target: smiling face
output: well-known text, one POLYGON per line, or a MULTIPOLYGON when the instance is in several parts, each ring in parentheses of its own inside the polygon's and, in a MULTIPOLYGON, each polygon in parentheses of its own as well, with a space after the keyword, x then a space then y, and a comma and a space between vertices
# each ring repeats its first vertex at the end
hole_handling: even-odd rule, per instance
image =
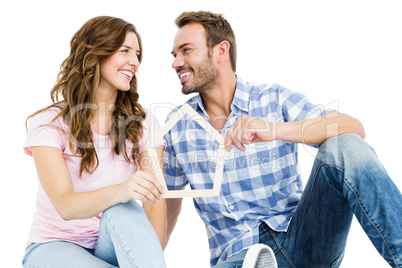
POLYGON ((100 88, 104 90, 114 91, 119 90, 124 91, 128 91, 130 88, 130 82, 137 71, 140 63, 139 62, 140 48, 138 40, 136 34, 132 32, 128 32, 122 45, 115 54, 114 54, 101 63, 100 68, 101 80, 100 84, 100 88))
POLYGON ((172 65, 178 75, 179 78, 182 85, 182 92, 185 94, 189 94, 195 92, 204 93, 212 89, 217 80, 217 71, 211 56, 213 52, 208 50, 205 31, 202 25, 198 23, 191 23, 180 28, 175 37, 172 52, 175 59, 172 65))

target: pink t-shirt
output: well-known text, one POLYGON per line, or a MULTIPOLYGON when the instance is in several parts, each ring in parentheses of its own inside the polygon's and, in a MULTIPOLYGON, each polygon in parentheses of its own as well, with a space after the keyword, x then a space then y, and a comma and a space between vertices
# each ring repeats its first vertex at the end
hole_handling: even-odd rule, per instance
MULTIPOLYGON (((50 123, 56 116, 59 112, 59 108, 52 108, 40 113, 29 120, 27 137, 24 147, 25 152, 32 157, 31 146, 48 146, 58 148, 62 150, 67 167, 70 173, 75 192, 84 192, 96 190, 104 187, 122 182, 138 170, 137 166, 128 164, 124 159, 123 155, 118 155, 114 154, 109 136, 103 136, 93 132, 93 139, 96 151, 99 161, 99 165, 92 175, 84 171, 80 179, 79 172, 81 158, 74 155, 70 148, 67 138, 63 130, 67 129, 66 123, 61 117, 57 118, 54 122, 50 123)), ((100 218, 100 214, 88 219, 66 221, 61 218, 49 200, 40 183, 39 183, 36 201, 36 208, 30 232, 29 242, 41 243, 59 240, 70 241, 87 248, 94 248, 98 237, 100 218)), ((147 119, 143 121, 144 131, 142 138, 139 143, 140 152, 147 150, 146 143, 150 137, 154 135, 160 126, 156 119, 151 113, 147 111, 147 119)), ((155 146, 161 145, 166 146, 165 140, 160 140, 155 146)), ((132 144, 127 141, 127 149, 132 148, 132 144)))

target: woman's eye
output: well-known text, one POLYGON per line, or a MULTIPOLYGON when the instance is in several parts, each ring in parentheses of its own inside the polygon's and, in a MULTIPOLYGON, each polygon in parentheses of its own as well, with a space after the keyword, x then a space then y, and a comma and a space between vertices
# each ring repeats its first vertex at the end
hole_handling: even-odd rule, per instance
POLYGON ((126 53, 128 53, 129 50, 128 49, 124 49, 122 50, 121 51, 121 52, 126 53))

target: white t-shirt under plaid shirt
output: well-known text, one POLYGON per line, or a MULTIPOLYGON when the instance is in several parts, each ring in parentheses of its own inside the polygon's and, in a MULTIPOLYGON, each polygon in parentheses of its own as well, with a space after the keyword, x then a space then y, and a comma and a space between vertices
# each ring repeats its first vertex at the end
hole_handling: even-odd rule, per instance
MULTIPOLYGON (((200 198, 194 198, 194 204, 199 214, 206 226, 211 254, 211 267, 234 254, 259 242, 259 225, 264 222, 275 231, 282 232, 287 230, 290 220, 294 213, 303 189, 297 158, 298 153, 297 144, 279 140, 267 143, 257 143, 250 145, 246 145, 246 151, 242 152, 235 147, 225 155, 222 182, 220 195, 216 197, 200 198)), ((192 189, 212 189, 217 155, 218 142, 186 114, 166 135, 167 146, 164 158, 164 166, 166 182, 169 189, 181 189, 189 183, 192 189)), ((228 130, 239 117, 245 115, 273 122, 286 122, 303 120, 323 115, 329 112, 321 105, 315 105, 308 101, 305 96, 287 89, 277 84, 271 86, 246 83, 237 77, 236 91, 231 106, 231 113, 225 124, 221 134, 225 137, 228 130)), ((197 95, 186 102, 206 120, 210 122, 199 95, 197 95)), ((172 111, 167 120, 179 107, 172 111)))

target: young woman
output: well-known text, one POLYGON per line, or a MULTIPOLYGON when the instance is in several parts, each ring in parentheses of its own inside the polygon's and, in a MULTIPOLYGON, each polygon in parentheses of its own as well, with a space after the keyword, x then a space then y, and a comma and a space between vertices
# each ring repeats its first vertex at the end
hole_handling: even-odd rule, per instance
MULTIPOLYGON (((165 267, 162 250, 165 246, 166 230, 166 204, 160 197, 164 190, 153 174, 145 144, 155 130, 151 123, 156 121, 145 111, 138 102, 136 73, 141 62, 142 50, 141 39, 133 25, 118 18, 101 16, 90 19, 72 38, 70 55, 62 64, 57 82, 51 91, 53 104, 29 117, 27 140, 24 146, 26 153, 33 156, 40 181, 33 224, 23 262, 24 267, 165 267), (142 208, 134 199, 142 201, 142 208), (58 101, 59 94, 64 98, 58 101)), ((158 140, 156 149, 158 156, 162 158, 165 142, 158 140)))

